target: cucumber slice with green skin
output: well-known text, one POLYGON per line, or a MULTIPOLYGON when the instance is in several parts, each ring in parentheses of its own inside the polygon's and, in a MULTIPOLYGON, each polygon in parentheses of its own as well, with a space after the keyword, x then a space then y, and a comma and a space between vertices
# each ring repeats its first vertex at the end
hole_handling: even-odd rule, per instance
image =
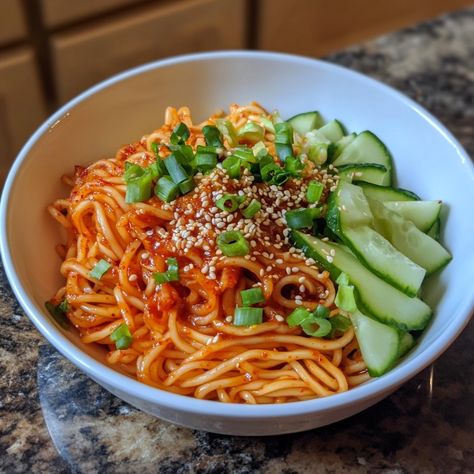
POLYGON ((415 341, 413 337, 410 333, 406 332, 401 332, 400 341, 399 353, 399 357, 403 356, 407 353, 414 347, 415 343, 415 341))
POLYGON ((326 219, 328 225, 352 251, 366 267, 393 286, 410 296, 416 296, 420 288, 426 273, 424 269, 412 261, 399 251, 385 238, 373 229, 373 216, 367 200, 362 189, 352 184, 340 181, 338 188, 330 197, 326 219))
POLYGON ((358 307, 366 314, 386 324, 404 330, 424 329, 430 320, 432 312, 428 305, 416 297, 412 298, 401 292, 374 274, 368 269, 345 247, 339 244, 323 241, 315 237, 294 230, 291 234, 294 245, 303 250, 307 257, 317 261, 330 272, 332 278, 336 279, 342 271, 347 274, 350 281, 355 287, 355 294, 358 307))
POLYGON ((333 162, 343 151, 348 145, 354 141, 357 135, 354 133, 352 133, 343 137, 335 143, 331 143, 328 148, 328 162, 333 162))
POLYGON ((387 170, 388 176, 389 174, 388 185, 391 181, 392 169, 392 158, 390 153, 387 148, 379 138, 369 131, 364 131, 357 136, 342 152, 333 162, 334 166, 338 167, 343 165, 354 164, 362 164, 366 163, 383 165, 387 170))
POLYGON ((442 202, 440 201, 392 201, 383 203, 385 207, 397 213, 406 219, 414 223, 419 230, 426 233, 434 224, 438 218, 441 210, 442 202))
POLYGON ((315 111, 310 111, 312 112, 307 112, 296 115, 287 120, 292 126, 294 131, 301 135, 304 135, 310 131, 317 129, 323 126, 324 122, 319 112, 315 111))
POLYGON ((357 184, 359 186, 363 189, 366 196, 373 199, 383 202, 394 201, 411 201, 420 200, 419 196, 412 192, 404 189, 377 185, 376 184, 359 181, 354 180, 353 184, 357 184))
POLYGON ((317 130, 321 133, 329 140, 333 143, 337 142, 344 137, 344 128, 342 124, 337 120, 332 120, 317 130))
POLYGON ((397 329, 377 321, 363 314, 357 310, 349 316, 353 325, 359 346, 370 376, 375 377, 381 376, 392 368, 398 360, 400 353, 400 331, 397 329))
POLYGON ((338 168, 338 174, 340 178, 351 182, 355 180, 373 183, 379 185, 385 185, 390 178, 386 168, 382 165, 370 164, 362 164, 358 165, 345 165, 338 168))
POLYGON ((410 221, 404 218, 397 213, 392 211, 376 200, 368 200, 374 216, 375 228, 380 233, 396 248, 411 260, 426 269, 428 275, 443 268, 452 258, 451 254, 440 244, 435 240, 420 230, 410 221))
POLYGON ((427 235, 436 240, 439 241, 440 237, 441 225, 441 219, 439 216, 427 232, 427 235))

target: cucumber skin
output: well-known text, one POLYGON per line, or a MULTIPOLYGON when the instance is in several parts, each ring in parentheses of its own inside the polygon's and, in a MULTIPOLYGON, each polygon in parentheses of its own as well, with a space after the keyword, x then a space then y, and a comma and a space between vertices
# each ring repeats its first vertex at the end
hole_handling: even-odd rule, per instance
POLYGON ((298 133, 303 134, 314 129, 316 129, 321 128, 324 124, 324 122, 321 115, 318 111, 307 111, 309 112, 304 112, 293 116, 287 120, 286 121, 291 124, 294 130, 298 133), (302 132, 298 130, 298 123, 299 119, 303 119, 305 115, 309 115, 307 114, 314 114, 314 120, 315 122, 312 129, 305 132, 302 132), (296 122, 296 126, 295 128, 295 124, 296 122))
MULTIPOLYGON (((393 192, 398 194, 397 199, 389 199, 392 201, 400 201, 405 200, 409 201, 416 200, 421 200, 421 198, 417 195, 411 191, 400 188, 388 187, 362 181, 353 181, 353 183, 363 188, 365 194, 366 189, 368 190, 367 197, 372 197, 368 194, 370 194, 370 188, 377 192, 393 192)), ((373 199, 381 200, 382 202, 390 200, 383 200, 377 197, 373 197, 373 199)))
MULTIPOLYGON (((291 231, 290 235, 290 239, 293 244, 304 252, 307 257, 312 258, 320 264, 325 269, 329 272, 334 281, 336 280, 342 272, 334 265, 321 257, 305 240, 298 236, 297 231, 291 231)), ((423 322, 419 325, 408 328, 405 324, 394 321, 393 320, 389 322, 386 320, 380 319, 369 307, 364 304, 359 295, 357 288, 354 288, 354 292, 356 300, 357 306, 363 313, 384 324, 389 325, 403 331, 422 330, 427 326, 433 315, 432 310, 425 316, 423 322)), ((340 246, 340 244, 330 243, 334 245, 340 246)), ((399 291, 398 289, 394 288, 394 290, 399 291)), ((385 283, 390 286, 386 281, 385 283)), ((368 268, 367 271, 371 271, 368 268)))
POLYGON ((371 181, 367 181, 362 179, 356 180, 352 180, 353 184, 355 184, 358 182, 363 182, 377 185, 381 186, 385 186, 389 184, 390 176, 386 167, 382 165, 374 164, 361 164, 353 165, 349 164, 347 165, 343 165, 338 168, 338 174, 341 178, 341 172, 344 172, 348 170, 370 168, 375 168, 379 170, 385 174, 383 180, 383 184, 372 183, 371 181))

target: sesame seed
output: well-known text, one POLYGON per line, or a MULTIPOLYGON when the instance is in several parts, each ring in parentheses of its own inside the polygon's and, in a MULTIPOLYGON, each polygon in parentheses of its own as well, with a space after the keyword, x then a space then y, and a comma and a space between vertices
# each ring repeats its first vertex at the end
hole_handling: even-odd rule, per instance
POLYGON ((128 278, 129 281, 132 282, 136 281, 138 277, 137 276, 136 274, 131 274, 128 278))
POLYGON ((149 258, 150 255, 149 252, 143 252, 141 255, 141 259, 145 259, 149 258))
POLYGON ((233 318, 232 315, 228 315, 225 319, 225 321, 229 323, 232 322, 233 318))
POLYGON ((329 255, 326 257, 326 258, 329 263, 332 263, 333 261, 333 257, 329 255))
POLYGON ((280 322, 284 322, 285 318, 284 320, 284 317, 278 314, 276 316, 275 314, 275 319, 280 322))
POLYGON ((304 285, 300 285, 299 287, 299 291, 302 292, 306 291, 305 290, 305 286, 304 285))

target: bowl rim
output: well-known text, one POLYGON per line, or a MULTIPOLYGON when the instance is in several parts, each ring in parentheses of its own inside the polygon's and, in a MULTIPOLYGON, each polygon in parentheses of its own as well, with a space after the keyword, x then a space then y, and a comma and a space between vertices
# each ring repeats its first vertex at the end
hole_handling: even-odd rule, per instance
POLYGON ((6 274, 15 296, 29 318, 44 337, 64 356, 97 382, 101 382, 117 391, 153 404, 181 412, 233 419, 260 419, 281 416, 286 417, 334 411, 353 404, 370 400, 394 390, 424 369, 446 350, 469 322, 474 306, 474 291, 465 296, 442 334, 431 344, 411 360, 405 361, 383 376, 344 392, 325 397, 304 401, 273 405, 228 404, 209 400, 202 400, 165 391, 142 383, 111 368, 88 355, 64 336, 54 322, 40 309, 23 288, 16 272, 9 246, 8 221, 11 193, 18 172, 27 159, 29 152, 41 136, 78 104, 99 92, 117 83, 149 71, 179 64, 212 60, 254 58, 265 60, 273 60, 318 67, 328 71, 348 75, 355 80, 363 82, 382 91, 411 109, 427 122, 451 144, 461 160, 467 167, 474 182, 474 166, 468 154, 457 140, 438 119, 414 101, 395 89, 361 73, 333 63, 298 55, 263 51, 223 50, 210 52, 181 55, 147 63, 119 73, 89 88, 69 101, 44 121, 28 140, 17 156, 5 182, 0 204, 0 249, 6 274))

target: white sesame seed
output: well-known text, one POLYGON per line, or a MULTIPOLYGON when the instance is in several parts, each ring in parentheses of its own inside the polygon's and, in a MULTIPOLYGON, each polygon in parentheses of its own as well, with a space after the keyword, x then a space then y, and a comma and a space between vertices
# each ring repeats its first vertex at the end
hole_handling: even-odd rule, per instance
POLYGON ((150 254, 147 252, 143 252, 141 255, 141 259, 145 259, 149 258, 150 254))
POLYGON ((232 322, 233 318, 232 315, 228 315, 225 319, 225 321, 229 323, 232 322))
POLYGON ((304 285, 300 285, 299 287, 299 291, 302 292, 306 291, 305 290, 305 286, 304 285))
POLYGON ((332 263, 333 261, 333 257, 329 255, 326 257, 326 258, 329 263, 332 263))
POLYGON ((138 277, 137 276, 136 274, 131 274, 128 278, 129 281, 132 282, 136 281, 138 277))
POLYGON ((276 316, 275 314, 275 319, 280 322, 284 322, 285 318, 284 320, 284 317, 278 314, 276 316))

